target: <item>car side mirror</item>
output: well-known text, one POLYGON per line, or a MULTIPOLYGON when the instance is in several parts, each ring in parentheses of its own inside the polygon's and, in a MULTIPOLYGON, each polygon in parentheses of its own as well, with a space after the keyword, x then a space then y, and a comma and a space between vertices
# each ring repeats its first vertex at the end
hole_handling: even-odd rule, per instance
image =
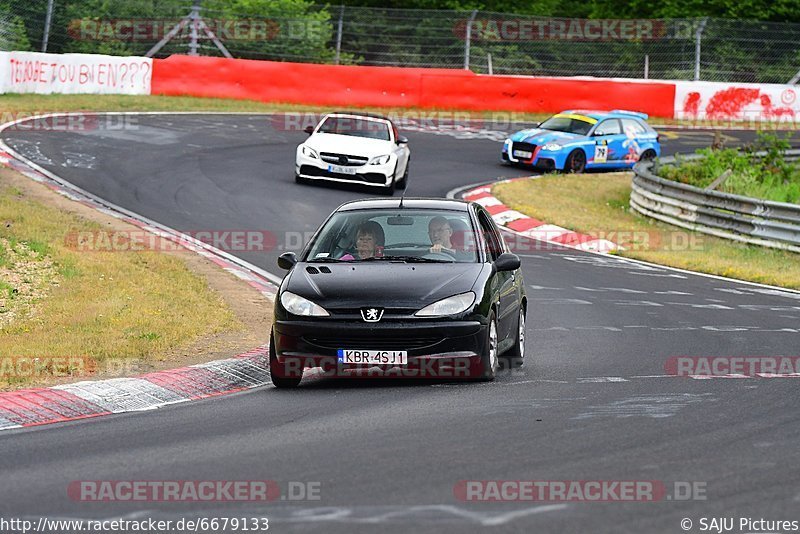
POLYGON ((404 136, 398 136, 397 141, 397 145, 406 144, 410 141, 404 136))
POLYGON ((290 270, 297 262, 296 256, 294 252, 285 252, 278 257, 277 263, 280 268, 286 270, 290 270))
POLYGON ((520 268, 521 264, 521 260, 516 254, 510 253, 501 253, 493 264, 496 272, 512 271, 520 268))
POLYGON ((305 133, 309 134, 309 135, 313 133, 314 129, 314 127, 312 126, 307 126, 304 130, 305 133))

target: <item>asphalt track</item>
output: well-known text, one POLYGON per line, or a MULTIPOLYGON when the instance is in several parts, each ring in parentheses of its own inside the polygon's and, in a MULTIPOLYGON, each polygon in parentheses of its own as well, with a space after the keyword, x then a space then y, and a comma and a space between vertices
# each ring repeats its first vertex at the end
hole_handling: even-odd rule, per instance
MULTIPOLYGON (((128 518, 243 517, 266 515, 274 532, 468 532, 491 528, 505 532, 681 532, 680 519, 690 518, 698 531, 700 517, 743 517, 796 520, 800 495, 797 378, 696 379, 663 376, 670 356, 797 356, 800 337, 800 295, 646 266, 570 250, 552 249, 527 253, 522 261, 529 297, 527 365, 488 384, 417 383, 321 379, 291 392, 267 388, 158 410, 0 433, 0 517, 128 518), (304 502, 236 503, 75 502, 67 496, 66 486, 74 480, 257 480, 320 482, 321 500, 304 502), (647 480, 697 482, 705 487, 705 500, 617 503, 460 502, 453 489, 461 480, 647 480)), ((186 231, 217 229, 265 229, 275 233, 282 248, 294 248, 295 236, 314 229, 340 202, 365 196, 365 191, 296 185, 292 177, 294 147, 306 134, 282 130, 264 116, 136 116, 135 127, 68 132, 15 131, 4 134, 7 143, 27 157, 94 194, 167 225, 186 231)), ((408 131, 412 149, 411 196, 442 196, 456 186, 528 173, 499 165, 497 141, 408 131)), ((665 142, 666 154, 709 143, 711 133, 680 131, 665 142)), ((268 253, 239 253, 242 258, 273 272, 278 248, 268 253)), ((731 145, 749 139, 753 134, 733 131, 731 145)))

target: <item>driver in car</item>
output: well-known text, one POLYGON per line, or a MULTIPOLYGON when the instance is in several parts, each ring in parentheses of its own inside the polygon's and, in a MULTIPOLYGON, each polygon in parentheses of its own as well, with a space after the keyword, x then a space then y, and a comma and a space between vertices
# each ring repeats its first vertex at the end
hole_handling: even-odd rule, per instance
POLYGON ((453 232, 452 228, 449 222, 445 217, 437 216, 432 218, 429 224, 428 232, 432 245, 429 249, 431 253, 448 253, 452 255, 456 253, 455 247, 452 245, 451 239, 453 232))

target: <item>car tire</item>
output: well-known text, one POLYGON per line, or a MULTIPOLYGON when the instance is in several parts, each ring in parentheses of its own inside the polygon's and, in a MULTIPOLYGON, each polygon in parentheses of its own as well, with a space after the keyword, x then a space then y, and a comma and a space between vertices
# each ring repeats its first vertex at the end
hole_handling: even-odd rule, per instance
POLYGON ((568 173, 583 173, 586 167, 586 155, 582 149, 574 149, 568 156, 565 162, 564 171, 568 173))
POLYGON ((410 157, 407 162, 403 177, 401 178, 400 182, 397 183, 396 188, 399 190, 405 190, 407 186, 408 182, 409 171, 410 163, 410 157))
POLYGON ((295 177, 295 182, 298 184, 307 184, 308 182, 308 180, 304 178, 303 178, 299 175, 296 174, 295 177))
POLYGON ((517 338, 515 343, 504 356, 510 367, 515 368, 522 367, 524 363, 525 343, 525 315, 526 311, 524 306, 521 306, 519 312, 517 327, 517 338))
POLYGON ((302 379, 302 372, 300 376, 286 376, 289 374, 286 369, 285 365, 278 361, 274 345, 274 339, 272 335, 270 335, 269 345, 269 369, 271 381, 276 388, 285 389, 296 388, 300 383, 302 379))
POLYGON ((499 366, 497 322, 495 312, 491 311, 489 317, 489 324, 485 344, 481 356, 480 366, 478 372, 477 381, 493 381, 496 377, 499 366))
POLYGON ((652 149, 646 149, 641 155, 639 159, 641 161, 649 161, 654 160, 657 156, 656 157, 656 152, 652 149))

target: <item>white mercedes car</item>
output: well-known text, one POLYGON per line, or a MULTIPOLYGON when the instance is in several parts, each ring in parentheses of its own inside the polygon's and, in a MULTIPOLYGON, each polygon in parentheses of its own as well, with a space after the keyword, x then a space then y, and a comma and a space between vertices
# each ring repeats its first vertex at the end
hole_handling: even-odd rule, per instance
POLYGON ((385 117, 362 113, 338 112, 325 115, 317 126, 305 128, 310 137, 296 148, 295 180, 299 183, 314 181, 328 181, 344 183, 355 183, 380 189, 387 194, 392 194, 396 188, 404 190, 408 181, 410 154, 407 138, 400 136, 393 122, 385 117))

